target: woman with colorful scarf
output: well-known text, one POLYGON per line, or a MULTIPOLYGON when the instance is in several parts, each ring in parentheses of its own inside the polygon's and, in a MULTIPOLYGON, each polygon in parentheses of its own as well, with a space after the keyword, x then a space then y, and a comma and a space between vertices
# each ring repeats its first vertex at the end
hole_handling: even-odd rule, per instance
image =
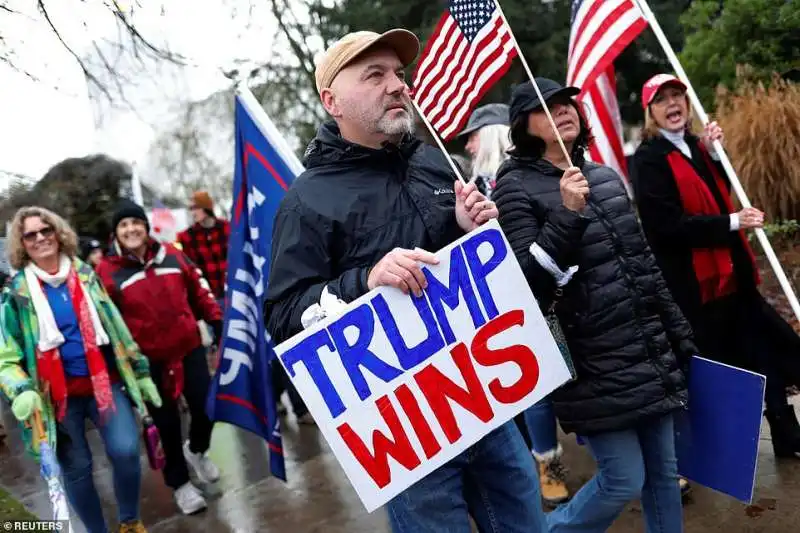
POLYGON ((35 412, 40 414, 49 444, 55 450, 63 474, 67 498, 89 533, 107 533, 108 529, 92 474, 92 455, 85 433, 85 422, 88 417, 98 429, 113 470, 114 487, 119 511, 119 532, 141 533, 146 531, 139 518, 140 472, 139 435, 134 410, 145 413, 144 400, 158 406, 162 402, 150 376, 147 359, 140 353, 118 311, 92 269, 78 259, 78 237, 61 217, 43 208, 26 206, 18 211, 12 223, 8 240, 10 264, 17 271, 3 299, 0 345, 0 388, 11 403, 13 414, 23 425, 23 436, 29 452, 38 460, 38 450, 30 428, 35 412))
POLYGON ((800 382, 800 338, 758 292, 759 274, 745 231, 764 226, 764 213, 752 207, 735 212, 730 196, 730 184, 711 143, 724 137, 716 122, 709 123, 700 138, 691 132, 691 113, 685 85, 673 75, 659 74, 645 83, 641 94, 645 112, 645 139, 636 152, 632 168, 637 202, 643 227, 673 296, 692 326, 698 346, 703 355, 726 363, 760 372, 767 376, 765 399, 775 455, 779 457, 800 457, 800 425, 786 397, 786 386, 800 382))

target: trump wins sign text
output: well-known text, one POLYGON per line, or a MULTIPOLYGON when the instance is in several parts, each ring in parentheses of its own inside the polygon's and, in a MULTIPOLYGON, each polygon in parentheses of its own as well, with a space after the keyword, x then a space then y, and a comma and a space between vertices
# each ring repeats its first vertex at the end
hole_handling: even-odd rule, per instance
POLYGON ((349 304, 340 315, 323 320, 277 347, 277 353, 368 511, 374 510, 570 379, 570 374, 507 241, 495 220, 436 253, 441 263, 423 269, 429 285, 419 299, 388 287, 378 288, 349 304))

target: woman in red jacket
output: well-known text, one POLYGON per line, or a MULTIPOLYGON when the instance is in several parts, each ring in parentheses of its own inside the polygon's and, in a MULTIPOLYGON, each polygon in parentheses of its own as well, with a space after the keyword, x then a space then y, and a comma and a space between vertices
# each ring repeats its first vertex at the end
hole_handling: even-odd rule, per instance
POLYGON ((161 244, 149 237, 149 224, 143 208, 128 200, 123 200, 113 217, 114 239, 110 252, 98 267, 97 272, 120 311, 134 338, 150 361, 152 375, 162 396, 163 404, 160 408, 151 407, 150 411, 161 436, 167 463, 163 472, 165 481, 175 492, 176 504, 185 515, 205 509, 206 503, 201 491, 191 483, 187 464, 191 466, 202 483, 213 483, 219 479, 219 471, 207 455, 213 426, 205 411, 205 402, 210 385, 210 373, 197 322, 201 318, 211 325, 218 340, 222 335, 222 313, 212 294, 202 286, 200 272, 183 253, 170 244, 161 244), (180 414, 177 399, 183 393, 191 415, 188 441, 182 441, 180 414))
POLYGON ((712 141, 722 139, 722 129, 713 121, 699 138, 691 132, 691 116, 685 85, 673 76, 659 73, 643 86, 642 99, 645 110, 645 139, 634 156, 633 171, 636 198, 643 227, 674 299, 692 325, 702 355, 730 364, 764 373, 767 377, 765 401, 775 455, 781 457, 800 457, 800 425, 786 397, 786 385, 800 382, 800 338, 758 292, 759 274, 745 231, 763 226, 764 214, 758 209, 748 207, 735 213, 730 196, 730 185, 714 151, 712 141))

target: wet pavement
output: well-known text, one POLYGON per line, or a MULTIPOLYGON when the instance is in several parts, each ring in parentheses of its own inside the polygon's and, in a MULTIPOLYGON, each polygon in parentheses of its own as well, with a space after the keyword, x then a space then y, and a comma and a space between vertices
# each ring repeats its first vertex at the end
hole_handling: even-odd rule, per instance
MULTIPOLYGON (((290 414, 284 425, 284 442, 289 480, 286 484, 269 476, 268 459, 263 442, 255 436, 225 424, 215 426, 210 454, 223 473, 216 486, 205 488, 209 501, 209 510, 194 516, 181 516, 174 505, 171 492, 163 483, 159 474, 150 470, 143 455, 142 517, 150 533, 226 532, 303 533, 388 533, 385 514, 380 510, 368 515, 317 428, 298 425, 290 414)), ((690 533, 716 531, 728 533, 786 533, 800 531, 800 461, 777 461, 772 454, 769 432, 765 423, 760 449, 756 501, 752 507, 696 485, 685 507, 685 532, 690 533)), ((19 436, 7 407, 1 415, 9 434, 0 452, 0 484, 35 514, 44 518, 50 513, 46 489, 35 464, 24 456, 19 436)), ((562 436, 566 462, 570 470, 568 481, 571 489, 576 490, 592 476, 595 464, 584 448, 576 444, 574 437, 562 436)), ((110 524, 115 522, 113 492, 109 467, 97 432, 91 429, 89 441, 95 453, 95 479, 105 505, 110 524)), ((629 506, 609 531, 619 533, 644 531, 639 503, 629 506)), ((82 528, 75 527, 75 533, 83 533, 82 528)))

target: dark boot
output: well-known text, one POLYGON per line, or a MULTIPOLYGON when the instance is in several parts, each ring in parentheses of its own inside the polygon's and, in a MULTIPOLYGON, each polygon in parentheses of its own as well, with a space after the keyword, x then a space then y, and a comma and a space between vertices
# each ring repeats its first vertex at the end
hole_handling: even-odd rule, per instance
POLYGON ((766 417, 769 422, 774 452, 776 457, 787 458, 796 458, 800 459, 800 423, 799 423, 792 405, 786 405, 776 412, 766 411, 766 417))

